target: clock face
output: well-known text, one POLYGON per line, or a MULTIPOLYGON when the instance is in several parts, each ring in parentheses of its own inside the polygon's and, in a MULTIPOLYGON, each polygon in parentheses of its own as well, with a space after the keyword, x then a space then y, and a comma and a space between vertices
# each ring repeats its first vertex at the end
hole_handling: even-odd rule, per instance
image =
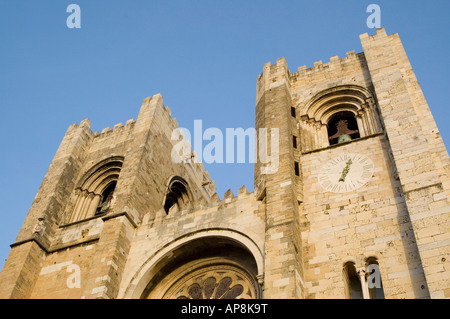
POLYGON ((342 154, 328 161, 321 169, 318 178, 319 183, 325 191, 336 193, 345 193, 356 189, 366 184, 372 177, 374 169, 374 164, 372 160, 364 155, 351 153, 349 154, 342 154))

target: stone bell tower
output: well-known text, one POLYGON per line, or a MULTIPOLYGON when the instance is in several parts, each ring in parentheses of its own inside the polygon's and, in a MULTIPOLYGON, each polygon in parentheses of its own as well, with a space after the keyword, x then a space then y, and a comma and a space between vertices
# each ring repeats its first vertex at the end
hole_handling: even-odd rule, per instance
POLYGON ((258 199, 265 201, 266 223, 265 260, 266 297, 297 298, 373 297, 400 298, 437 298, 450 297, 449 235, 450 187, 448 154, 398 35, 387 35, 384 29, 379 29, 374 36, 360 35, 363 51, 357 54, 353 51, 348 52, 346 58, 332 57, 328 63, 317 61, 312 68, 300 67, 294 74, 290 71, 284 58, 278 59, 275 65, 267 63, 257 81, 256 104, 256 128, 277 128, 279 133, 279 168, 276 174, 262 176, 260 172, 263 162, 255 165, 255 191, 258 199), (376 267, 381 288, 371 288, 368 278, 372 273, 366 270, 376 267))
POLYGON ((185 207, 197 202, 208 203, 215 190, 215 186, 201 164, 178 165, 169 159, 174 142, 172 134, 178 125, 169 108, 163 105, 162 95, 158 94, 144 99, 137 120, 131 119, 124 125, 120 123, 111 128, 106 128, 100 133, 90 131, 90 120, 85 120, 69 127, 57 151, 15 242, 11 246, 11 251, 0 276, 0 298, 116 298, 135 230, 145 221, 153 220, 158 211, 179 200, 179 207, 184 200, 185 207), (184 182, 190 184, 189 192, 180 193, 184 182), (172 196, 170 190, 173 185, 178 185, 176 194, 172 196), (174 180, 172 176, 183 176, 183 179, 174 180), (186 198, 177 198, 178 193, 186 198))

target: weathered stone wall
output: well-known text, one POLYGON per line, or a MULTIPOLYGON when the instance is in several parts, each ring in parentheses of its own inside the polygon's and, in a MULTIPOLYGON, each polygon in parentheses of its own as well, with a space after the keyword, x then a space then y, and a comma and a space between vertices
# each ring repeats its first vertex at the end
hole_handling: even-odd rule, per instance
POLYGON ((416 238, 431 297, 438 298, 450 297, 450 222, 449 182, 450 159, 418 82, 415 76, 398 34, 387 35, 384 29, 379 29, 376 35, 370 37, 366 34, 361 36, 361 40, 376 93, 390 146, 416 238))
POLYGON ((357 268, 367 268, 366 261, 367 257, 374 257, 378 259, 384 291, 386 298, 420 298, 429 296, 412 226, 401 190, 399 181, 395 178, 391 160, 388 153, 388 144, 383 134, 352 142, 348 144, 320 151, 307 153, 302 156, 302 162, 305 200, 302 209, 302 234, 307 284, 308 298, 345 298, 343 266, 348 261, 354 262, 357 268), (326 162, 341 154, 356 153, 368 156, 374 163, 373 177, 368 183, 355 191, 344 193, 332 193, 324 191, 318 182, 318 176, 326 162))
MULTIPOLYGON (((243 186, 236 197, 229 190, 221 201, 216 196, 212 203, 203 205, 190 209, 167 215, 162 209, 153 221, 146 218, 133 237, 132 245, 120 289, 119 298, 139 298, 150 281, 157 273, 167 275, 169 271, 162 266, 167 261, 175 258, 172 251, 181 248, 177 255, 193 249, 190 243, 198 239, 213 247, 216 240, 220 238, 226 238, 249 250, 260 267, 258 275, 263 275, 264 236, 265 228, 265 211, 259 207, 263 204, 255 199, 253 193, 249 194, 243 186)), ((192 260, 183 260, 184 264, 192 260)))

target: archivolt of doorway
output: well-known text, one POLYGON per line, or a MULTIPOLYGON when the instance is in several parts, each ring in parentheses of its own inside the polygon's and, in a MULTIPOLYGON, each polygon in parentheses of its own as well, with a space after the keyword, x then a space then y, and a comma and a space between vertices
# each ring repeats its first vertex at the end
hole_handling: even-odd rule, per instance
POLYGON ((263 254, 257 244, 245 234, 230 229, 207 229, 183 236, 164 246, 142 264, 119 297, 134 299, 142 298, 159 299, 245 299, 250 298, 259 299, 263 297, 262 292, 264 265, 263 254))

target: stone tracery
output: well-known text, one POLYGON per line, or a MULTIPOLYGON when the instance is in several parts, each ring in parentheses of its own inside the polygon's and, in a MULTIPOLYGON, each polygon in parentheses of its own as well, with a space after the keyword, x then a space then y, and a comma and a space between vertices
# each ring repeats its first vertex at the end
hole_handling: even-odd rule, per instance
POLYGON ((202 268, 178 279, 167 291, 163 298, 172 299, 249 299, 256 298, 256 292, 253 281, 249 275, 244 271, 237 267, 223 264, 202 268))

